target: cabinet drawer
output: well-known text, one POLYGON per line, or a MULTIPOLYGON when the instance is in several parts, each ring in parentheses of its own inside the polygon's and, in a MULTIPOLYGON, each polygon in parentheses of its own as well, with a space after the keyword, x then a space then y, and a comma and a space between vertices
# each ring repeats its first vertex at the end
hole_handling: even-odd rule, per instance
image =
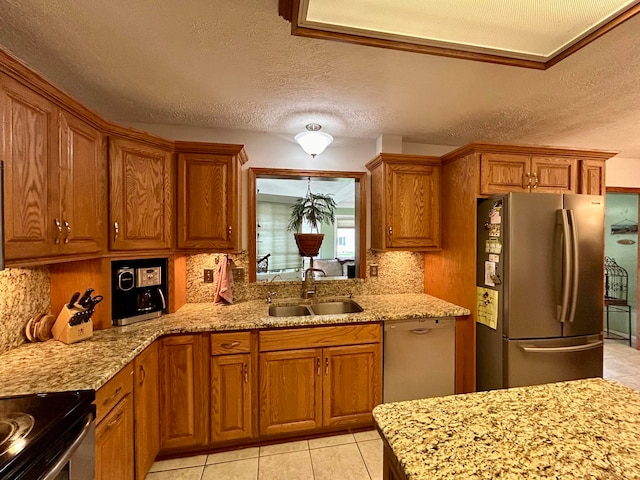
POLYGON ((247 331, 241 332, 219 333, 211 334, 211 355, 220 355, 240 353, 250 353, 250 344, 251 332, 247 331))
POLYGON ((376 323, 337 326, 315 327, 263 331, 259 331, 259 346, 260 352, 293 349, 327 347, 332 346, 377 343, 381 341, 381 324, 376 323))
POLYGON ((103 417, 123 398, 133 390, 133 368, 131 362, 118 373, 106 384, 96 392, 96 424, 100 422, 103 417))

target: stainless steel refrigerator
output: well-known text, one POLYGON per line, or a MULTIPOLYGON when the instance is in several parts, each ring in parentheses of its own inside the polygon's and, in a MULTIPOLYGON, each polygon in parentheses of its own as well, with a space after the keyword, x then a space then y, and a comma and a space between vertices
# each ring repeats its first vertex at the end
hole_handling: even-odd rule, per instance
POLYGON ((477 390, 486 390, 603 376, 603 277, 604 241, 604 197, 588 195, 527 193, 511 193, 484 200, 478 206, 477 290, 478 318, 476 342, 477 390))

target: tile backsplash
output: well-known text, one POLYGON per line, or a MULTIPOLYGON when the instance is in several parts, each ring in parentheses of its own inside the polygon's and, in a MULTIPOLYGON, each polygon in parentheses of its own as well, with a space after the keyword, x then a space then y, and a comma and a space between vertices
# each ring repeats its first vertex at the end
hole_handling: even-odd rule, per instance
POLYGON ((0 353, 16 347, 26 342, 26 338, 24 334, 24 328, 28 320, 35 314, 49 312, 50 306, 50 276, 48 267, 34 267, 32 268, 10 268, 0 271, 0 353))
MULTIPOLYGON (((367 268, 367 279, 330 280, 321 280, 316 282, 318 296, 332 296, 373 294, 422 293, 424 289, 424 254, 419 252, 377 252, 367 251, 367 267, 372 264, 378 264, 378 277, 369 277, 369 268, 367 268)), ((233 294, 236 302, 265 298, 268 290, 277 291, 278 298, 300 297, 301 293, 301 282, 274 282, 271 286, 265 282, 247 283, 248 255, 246 251, 236 255, 229 255, 233 268, 241 268, 244 273, 243 279, 234 281, 233 294)), ((203 283, 203 269, 208 268, 214 269, 215 276, 220 266, 214 262, 225 260, 225 255, 199 254, 187 257, 187 303, 213 302, 215 283, 203 283)))

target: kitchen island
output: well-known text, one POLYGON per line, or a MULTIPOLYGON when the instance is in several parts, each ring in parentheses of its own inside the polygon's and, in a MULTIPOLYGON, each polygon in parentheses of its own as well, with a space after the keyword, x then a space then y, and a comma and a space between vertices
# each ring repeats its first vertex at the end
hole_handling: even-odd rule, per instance
POLYGON ((596 378, 574 381, 378 405, 372 413, 385 442, 385 479, 493 479, 497 478, 620 479, 640 478, 640 392, 611 381, 596 378))

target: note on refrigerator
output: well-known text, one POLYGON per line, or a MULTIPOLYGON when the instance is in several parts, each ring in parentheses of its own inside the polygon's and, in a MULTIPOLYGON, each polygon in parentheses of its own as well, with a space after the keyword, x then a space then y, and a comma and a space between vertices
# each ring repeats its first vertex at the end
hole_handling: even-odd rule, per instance
POLYGON ((498 291, 493 290, 482 287, 477 287, 477 315, 476 322, 483 324, 495 330, 497 329, 498 307, 498 291))

